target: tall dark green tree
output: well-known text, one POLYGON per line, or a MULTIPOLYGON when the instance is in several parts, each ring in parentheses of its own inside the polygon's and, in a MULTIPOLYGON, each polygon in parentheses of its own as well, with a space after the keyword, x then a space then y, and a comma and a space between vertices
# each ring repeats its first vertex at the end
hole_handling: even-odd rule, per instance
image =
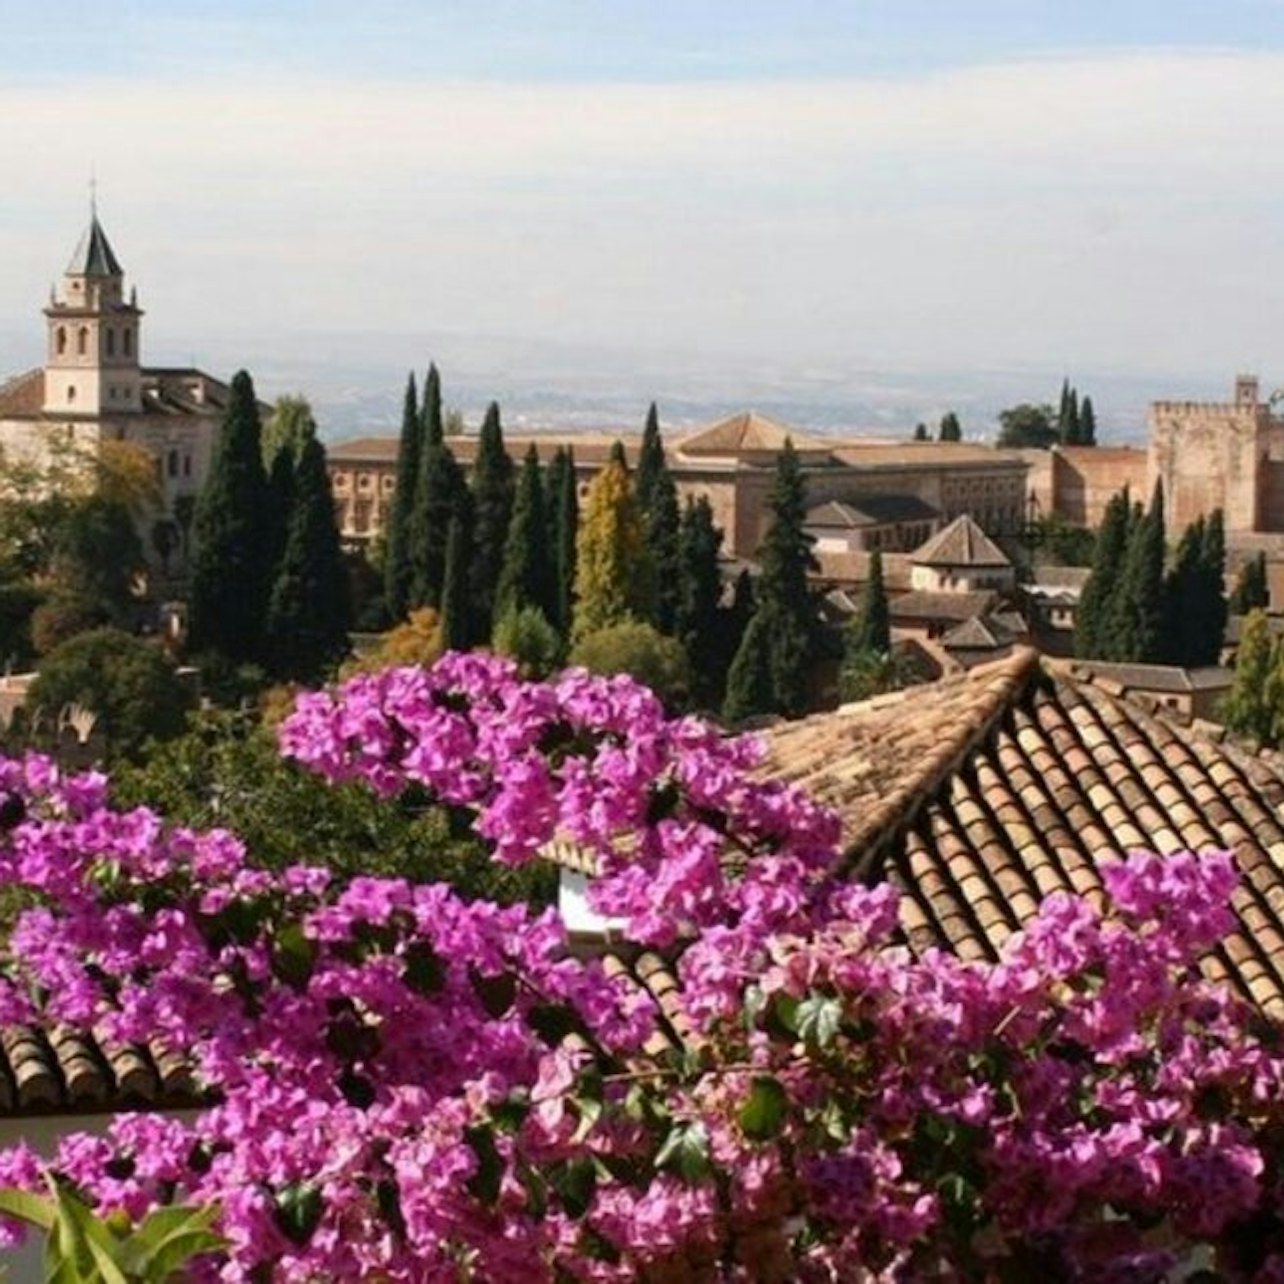
POLYGON ((645 515, 648 552, 653 583, 654 621, 660 632, 667 635, 675 635, 682 596, 681 531, 681 516, 676 484, 666 465, 659 474, 652 492, 651 506, 645 515))
POLYGON ((1200 614, 1204 623, 1201 635, 1202 646, 1193 654, 1195 664, 1213 665, 1219 662, 1229 612, 1225 588, 1226 564, 1226 542, 1223 510, 1217 507, 1209 514, 1204 530, 1201 561, 1201 587, 1200 614))
POLYGON ((758 606, 728 675, 728 719, 743 717, 748 711, 796 716, 805 710, 809 664, 812 657, 815 628, 814 607, 806 576, 815 565, 811 552, 812 538, 805 532, 806 488, 798 455, 788 438, 779 456, 768 506, 772 521, 759 552, 763 572, 757 586, 758 606), (747 710, 743 707, 744 694, 761 692, 760 672, 764 662, 770 691, 766 707, 747 710), (742 656, 741 652, 754 647, 765 647, 765 658, 742 656))
POLYGON ((1064 379, 1062 387, 1057 419, 1057 436, 1062 445, 1075 445, 1080 444, 1081 425, 1077 391, 1064 379))
POLYGON ((870 556, 868 577, 864 585, 858 614, 854 617, 852 630, 848 638, 849 649, 865 653, 886 654, 891 650, 890 613, 884 579, 881 552, 875 549, 870 556))
POLYGON ((1078 444, 1086 446, 1096 446, 1096 433, 1095 412, 1091 397, 1086 395, 1082 401, 1079 411, 1079 429, 1078 444))
POLYGON ((1186 666, 1202 663, 1197 657, 1203 652, 1202 637, 1207 625, 1201 617, 1206 603, 1203 567, 1205 523, 1202 515, 1184 529, 1175 556, 1164 580, 1165 625, 1164 630, 1164 660, 1169 663, 1186 666))
POLYGON ((471 508, 471 499, 464 473, 450 449, 444 444, 425 445, 422 452, 410 527, 411 586, 408 598, 408 608, 426 607, 440 608, 445 574, 446 553, 451 519, 458 517, 467 524, 471 508))
POLYGON ((662 475, 668 471, 658 420, 656 403, 652 402, 647 413, 642 440, 634 473, 634 493, 639 510, 645 515, 649 514, 654 505, 656 488, 662 475))
POLYGON ((723 713, 724 721, 733 726, 750 717, 771 711, 775 701, 775 692, 771 669, 771 620, 760 610, 755 612, 744 632, 727 674, 723 713))
POLYGON ((1095 541, 1091 573, 1083 586, 1076 616, 1075 635, 1075 656, 1084 659, 1104 659, 1107 642, 1107 627, 1112 611, 1112 600, 1119 583, 1119 573, 1127 542, 1131 507, 1129 494, 1126 487, 1108 500, 1095 541))
POLYGON ((420 414, 421 430, 421 439, 425 448, 429 445, 441 445, 444 439, 444 428, 440 374, 435 363, 431 363, 425 379, 423 402, 420 414))
POLYGON ((268 665, 277 677, 312 683, 320 680, 347 651, 350 610, 347 575, 331 495, 324 448, 315 437, 305 443, 294 473, 291 505, 285 546, 269 597, 266 632, 268 665))
POLYGON ((262 464, 260 416, 251 376, 242 369, 232 380, 226 414, 215 448, 208 478, 199 496, 195 511, 190 612, 190 639, 193 652, 215 652, 235 663, 261 660, 269 568, 264 560, 267 487, 262 464))
POLYGON ((679 575, 680 595, 675 621, 675 633, 686 649, 691 662, 694 700, 702 707, 717 707, 721 701, 726 666, 721 639, 723 621, 720 609, 722 585, 719 557, 724 533, 714 524, 712 508, 706 496, 688 501, 682 513, 679 543, 679 575))
POLYGON ((415 380, 413 372, 407 378, 396 464, 394 490, 385 526, 384 594, 388 615, 394 622, 403 619, 408 612, 413 574, 411 550, 411 529, 423 442, 422 426, 415 380))
POLYGON ((940 421, 938 433, 938 440, 944 442, 957 442, 961 440, 961 426, 957 414, 952 410, 947 412, 940 421))
POLYGON ((524 458, 519 475, 496 597, 496 618, 508 611, 519 611, 528 607, 538 608, 548 620, 554 611, 554 582, 542 471, 536 446, 531 443, 524 458))
POLYGON ((471 612, 475 629, 482 631, 474 640, 485 641, 494 615, 495 597, 503 561, 512 507, 514 483, 512 462, 505 449, 498 403, 492 401, 487 409, 481 430, 472 475, 473 519, 473 549, 470 567, 470 590, 471 612))
POLYGON ((1229 605, 1230 611, 1237 615, 1245 615, 1253 609, 1269 610, 1270 600, 1266 555, 1264 551, 1260 551, 1241 567, 1229 605))
POLYGON ((553 583, 550 622, 563 637, 568 637, 572 621, 576 570, 576 547, 578 528, 578 496, 573 454, 570 448, 559 447, 552 460, 546 484, 548 535, 553 583))
POLYGON ((463 514, 457 512, 451 516, 448 529, 441 608, 442 643, 446 650, 463 650, 469 647, 473 633, 470 617, 470 605, 467 568, 470 555, 470 544, 463 514))
POLYGON ((929 432, 926 424, 922 422, 916 423, 913 439, 917 442, 925 442, 929 440, 929 432))
POLYGON ((1164 653, 1164 590, 1163 586, 1165 539, 1163 488, 1156 483, 1150 507, 1140 521, 1132 521, 1117 593, 1112 597, 1104 658, 1123 662, 1152 663, 1160 661, 1164 653))

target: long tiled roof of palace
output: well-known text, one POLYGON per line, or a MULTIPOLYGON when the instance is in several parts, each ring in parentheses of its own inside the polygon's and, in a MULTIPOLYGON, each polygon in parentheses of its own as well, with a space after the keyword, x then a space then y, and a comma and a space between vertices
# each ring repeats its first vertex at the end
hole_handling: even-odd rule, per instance
POLYGON ((844 866, 854 878, 889 879, 903 891, 903 925, 912 946, 942 945, 967 958, 994 958, 1008 937, 1030 919, 1040 899, 1057 889, 1101 896, 1100 860, 1138 847, 1161 851, 1231 849, 1243 876, 1233 902, 1239 927, 1205 963, 1209 975, 1226 980, 1273 1019, 1284 1019, 1284 758, 1252 754, 1204 729, 1184 727, 1065 669, 1043 667, 1035 652, 1022 647, 1010 657, 957 676, 767 730, 766 773, 799 782, 842 815, 844 866))

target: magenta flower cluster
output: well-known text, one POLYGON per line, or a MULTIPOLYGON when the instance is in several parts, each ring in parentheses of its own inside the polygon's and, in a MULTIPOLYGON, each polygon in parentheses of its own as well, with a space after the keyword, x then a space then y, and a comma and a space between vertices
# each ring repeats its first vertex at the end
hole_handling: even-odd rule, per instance
MULTIPOLYGON (((1106 894, 1097 901, 1055 896, 995 964, 910 952, 898 937, 896 893, 835 877, 838 821, 795 789, 755 778, 756 746, 689 719, 670 720, 645 688, 572 671, 551 684, 521 682, 508 662, 473 653, 354 679, 335 692, 306 694, 279 730, 282 751, 332 781, 360 780, 386 798, 413 785, 441 805, 466 811, 501 862, 535 860, 549 842, 573 843, 597 863, 594 907, 627 923, 625 956, 644 947, 669 959, 680 984, 663 1006, 618 963, 570 947, 558 915, 461 900, 449 887, 364 877, 342 884, 320 867, 266 873, 232 834, 172 828, 146 810, 112 811, 101 776, 63 777, 44 759, 1 762, 0 877, 39 894, 12 931, 0 971, 0 1021, 69 1021, 114 1042, 161 1041, 192 1059, 208 1102, 191 1117, 122 1115, 105 1136, 69 1136, 51 1163, 101 1209, 138 1217, 162 1202, 215 1203, 229 1247, 197 1270, 206 1279, 461 1281, 1060 1279, 1160 1281, 1181 1261, 1211 1261, 1224 1279, 1284 1280, 1283 1065, 1276 1031, 1200 976, 1198 961, 1228 931, 1235 870, 1229 854, 1101 858, 1106 894)), ((38 1186, 43 1164, 23 1147, 0 1153, 0 1185, 38 1186)))

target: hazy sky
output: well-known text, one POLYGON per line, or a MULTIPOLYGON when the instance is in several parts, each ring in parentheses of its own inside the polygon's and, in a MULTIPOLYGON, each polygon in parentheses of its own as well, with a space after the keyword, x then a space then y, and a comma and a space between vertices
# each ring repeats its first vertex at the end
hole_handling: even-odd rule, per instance
POLYGON ((148 313, 147 355, 175 357, 245 344, 293 352, 311 334, 323 348, 350 334, 383 335, 389 368, 402 370, 454 336, 486 336, 500 366, 532 339, 718 361, 760 359, 783 375, 846 363, 903 370, 1023 367, 1206 378, 1245 367, 1284 382, 1284 9, 1277 0, 734 0, 416 0, 245 0, 36 4, 0 0, 0 331, 38 341, 35 314, 86 220, 88 175, 97 172, 101 217, 148 313))

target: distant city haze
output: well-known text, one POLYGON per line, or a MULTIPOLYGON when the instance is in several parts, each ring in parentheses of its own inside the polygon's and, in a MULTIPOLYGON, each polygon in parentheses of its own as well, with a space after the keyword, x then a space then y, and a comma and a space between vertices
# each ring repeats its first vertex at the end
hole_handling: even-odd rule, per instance
POLYGON ((104 224, 147 313, 145 361, 253 371, 262 393, 307 392, 329 437, 395 428, 406 371, 439 362, 447 400, 475 419, 492 396, 515 426, 639 427, 650 399, 676 427, 751 405, 804 428, 903 435, 955 408, 968 436, 993 437, 997 410, 1018 400, 1055 400, 1064 375, 1097 405, 1103 440, 1140 440, 1149 399, 1224 397, 1236 370, 1259 371, 1267 391, 1284 382, 1284 6, 1265 0, 1165 4, 866 3, 528 4, 135 3, 52 15, 0 0, 0 160, 8 177, 0 204, 0 373, 41 361, 40 309, 85 221, 93 174, 104 224))

